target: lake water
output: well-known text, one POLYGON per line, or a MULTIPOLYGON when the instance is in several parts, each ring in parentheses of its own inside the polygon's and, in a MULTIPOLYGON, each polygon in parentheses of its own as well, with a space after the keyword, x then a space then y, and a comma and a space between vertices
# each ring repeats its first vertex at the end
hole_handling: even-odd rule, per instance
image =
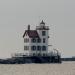
POLYGON ((16 65, 18 64, 10 65, 4 64, 6 65, 0 64, 0 75, 75 75, 75 62, 64 62, 61 64, 20 64, 16 65))

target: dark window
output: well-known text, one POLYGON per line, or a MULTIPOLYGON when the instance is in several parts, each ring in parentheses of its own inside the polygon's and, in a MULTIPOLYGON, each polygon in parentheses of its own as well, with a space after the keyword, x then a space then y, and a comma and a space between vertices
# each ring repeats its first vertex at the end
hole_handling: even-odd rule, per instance
POLYGON ((44 54, 43 52, 43 56, 46 56, 45 52, 44 54))
POLYGON ((30 40, 34 43, 37 41, 35 40, 37 39, 33 38, 30 40))
POLYGON ((33 56, 35 56, 35 53, 33 53, 33 56))
POLYGON ((40 43, 41 41, 40 37, 39 39, 38 37, 37 42, 40 43))
POLYGON ((41 56, 40 52, 39 54, 38 52, 38 56, 41 56))
POLYGON ((45 43, 45 38, 43 38, 43 43, 45 43))
POLYGON ((26 43, 30 41, 28 40, 30 39, 26 38, 24 39, 24 43, 26 43))
POLYGON ((42 46, 42 50, 45 51, 46 50, 46 46, 42 46))
POLYGON ((45 36, 46 35, 46 31, 42 31, 42 36, 45 36))
POLYGON ((37 46, 37 50, 41 51, 39 50, 41 50, 41 46, 37 46))
POLYGON ((31 50, 36 50, 36 46, 31 46, 31 50))
POLYGON ((29 46, 24 46, 24 50, 29 50, 29 46))

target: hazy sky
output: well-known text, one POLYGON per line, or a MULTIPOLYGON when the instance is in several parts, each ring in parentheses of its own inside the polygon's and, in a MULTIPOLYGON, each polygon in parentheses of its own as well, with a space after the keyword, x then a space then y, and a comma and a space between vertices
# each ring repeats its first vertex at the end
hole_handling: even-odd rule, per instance
POLYGON ((46 23, 49 27, 50 25, 50 32, 49 32, 51 37, 50 40, 54 41, 51 43, 55 46, 53 47, 59 49, 60 53, 61 51, 62 57, 65 56, 74 56, 75 54, 75 1, 73 0, 0 0, 0 58, 2 58, 9 57, 11 53, 19 52, 23 51, 23 40, 22 36, 25 30, 27 25, 30 24, 32 28, 32 29, 36 27, 35 26, 39 24, 39 22, 43 19, 46 23))

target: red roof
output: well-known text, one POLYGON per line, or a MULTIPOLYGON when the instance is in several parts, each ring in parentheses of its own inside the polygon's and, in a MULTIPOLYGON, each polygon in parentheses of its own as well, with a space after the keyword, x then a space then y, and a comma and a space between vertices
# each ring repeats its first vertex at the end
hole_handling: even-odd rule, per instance
POLYGON ((23 36, 23 39, 25 35, 28 34, 29 37, 32 38, 39 38, 39 36, 36 30, 25 30, 25 32, 23 36))

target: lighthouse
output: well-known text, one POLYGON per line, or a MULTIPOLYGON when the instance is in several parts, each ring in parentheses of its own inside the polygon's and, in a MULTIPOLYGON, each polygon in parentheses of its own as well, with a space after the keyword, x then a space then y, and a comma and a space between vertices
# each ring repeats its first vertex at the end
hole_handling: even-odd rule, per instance
POLYGON ((27 31, 26 29, 23 35, 24 43, 24 51, 27 56, 46 56, 48 53, 48 39, 49 33, 48 35, 49 31, 49 27, 44 24, 46 23, 42 20, 38 26, 37 25, 35 30, 31 30, 30 27, 30 25, 28 25, 27 31))
POLYGON ((23 52, 17 53, 16 53, 11 57, 15 59, 13 62, 9 62, 12 63, 61 63, 61 57, 57 49, 52 50, 54 49, 51 50, 53 51, 49 52, 48 46, 49 46, 48 40, 49 42, 49 26, 46 26, 46 24, 43 20, 38 24, 40 25, 36 26, 36 27, 33 31, 30 26, 29 24, 23 35, 23 41, 24 43, 23 48, 24 46, 23 52))

